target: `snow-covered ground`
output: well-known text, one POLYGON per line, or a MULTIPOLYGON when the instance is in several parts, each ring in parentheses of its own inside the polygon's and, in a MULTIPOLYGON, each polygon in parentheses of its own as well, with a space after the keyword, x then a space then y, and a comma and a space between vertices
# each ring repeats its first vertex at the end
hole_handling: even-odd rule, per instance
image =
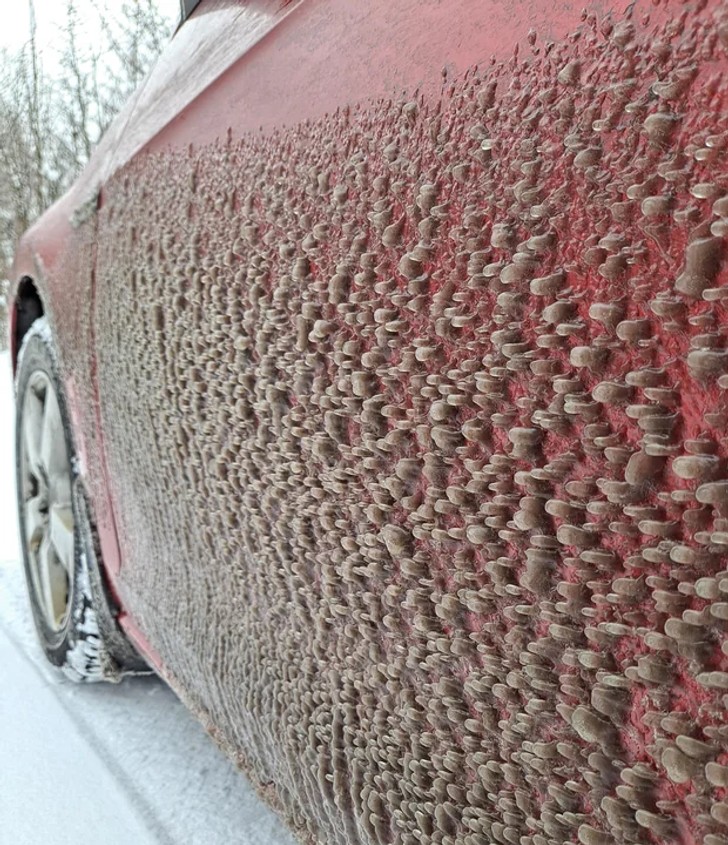
POLYGON ((293 845, 294 840, 276 816, 262 804, 245 780, 215 747, 198 724, 167 687, 156 678, 127 679, 119 686, 78 686, 66 680, 47 665, 36 642, 25 595, 17 539, 14 484, 12 387, 7 353, 0 353, 0 842, 21 845, 68 845, 89 841, 117 845, 293 845))

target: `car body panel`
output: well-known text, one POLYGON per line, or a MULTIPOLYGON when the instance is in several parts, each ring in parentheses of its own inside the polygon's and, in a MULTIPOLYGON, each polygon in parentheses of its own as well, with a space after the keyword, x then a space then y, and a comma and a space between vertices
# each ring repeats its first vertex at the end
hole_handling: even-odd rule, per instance
MULTIPOLYGON (((276 27, 274 36, 244 53, 203 97, 197 98, 177 119, 152 139, 149 149, 161 149, 184 138, 196 143, 211 143, 229 129, 236 135, 260 130, 267 131, 316 119, 339 108, 415 90, 428 96, 442 89, 443 71, 455 77, 476 66, 510 57, 515 46, 534 28, 544 43, 562 38, 580 23, 582 5, 570 2, 559 4, 558 10, 543 0, 527 0, 519 3, 485 0, 475 12, 471 0, 451 0, 447 4, 402 0, 394 4, 381 0, 358 5, 342 0, 308 0, 291 6, 290 13, 276 27)), ((630 4, 626 2, 594 4, 596 12, 622 15, 630 4)))
MULTIPOLYGON (((104 172, 100 209, 73 237, 96 238, 97 251, 72 259, 92 268, 90 313, 75 324, 67 284, 71 258, 43 261, 63 359, 77 387, 87 374, 103 447, 87 472, 101 471, 121 549, 115 577, 130 633, 305 843, 635 842, 696 842, 723 835, 726 743, 725 518, 725 281, 727 115, 725 82, 728 16, 719 2, 592 4, 434 2, 303 2, 284 9, 262 2, 244 5, 255 30, 243 53, 218 44, 220 60, 176 118, 149 108, 176 76, 172 58, 124 117, 124 137, 81 181, 80 198, 104 172), (74 347, 73 327, 92 351, 90 363, 74 347)), ((211 26, 243 6, 203 2, 180 32, 212 8, 211 26)), ((60 214, 58 208, 27 237, 24 256, 60 214)))

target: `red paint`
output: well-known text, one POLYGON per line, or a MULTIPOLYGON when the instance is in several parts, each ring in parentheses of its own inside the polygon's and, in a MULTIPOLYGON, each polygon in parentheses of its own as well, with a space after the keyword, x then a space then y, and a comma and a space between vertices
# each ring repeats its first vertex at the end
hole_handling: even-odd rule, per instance
MULTIPOLYGON (((580 24, 583 5, 578 2, 560 2, 558 9, 543 0, 528 0, 519 3, 485 0, 474 7, 471 0, 449 0, 448 4, 401 0, 395 4, 382 0, 353 5, 347 0, 303 0, 277 26, 270 39, 258 43, 247 52, 174 122, 151 140, 149 150, 178 145, 181 135, 194 144, 210 143, 230 127, 236 136, 261 129, 266 131, 314 119, 348 105, 415 92, 431 95, 438 93, 443 83, 442 70, 454 79, 475 66, 486 67, 490 61, 510 59, 516 44, 523 43, 530 29, 536 30, 541 44, 562 39, 580 24)), ((619 19, 630 4, 625 0, 591 5, 597 14, 609 12, 619 19)), ((279 4, 272 0, 255 0, 244 6, 266 15, 279 4)), ((205 10, 204 4, 192 20, 205 10)))
POLYGON ((121 612, 117 618, 118 623, 126 635, 134 646, 154 670, 168 681, 168 674, 165 670, 162 659, 148 639, 138 626, 132 617, 127 612, 121 612))

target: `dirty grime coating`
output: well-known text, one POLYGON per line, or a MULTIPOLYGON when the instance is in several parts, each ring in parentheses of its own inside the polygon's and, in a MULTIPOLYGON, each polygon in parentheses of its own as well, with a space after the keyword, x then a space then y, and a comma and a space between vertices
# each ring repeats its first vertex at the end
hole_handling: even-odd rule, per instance
POLYGON ((585 16, 581 28, 561 44, 530 39, 512 59, 443 78, 442 94, 362 103, 298 126, 226 140, 207 148, 143 155, 113 178, 100 213, 96 313, 102 423, 123 552, 122 585, 140 607, 139 621, 178 686, 303 842, 324 845, 529 845, 728 842, 728 567, 728 370, 725 245, 728 228, 728 117, 725 82, 728 18, 718 3, 696 3, 677 16, 656 5, 650 19, 585 16))

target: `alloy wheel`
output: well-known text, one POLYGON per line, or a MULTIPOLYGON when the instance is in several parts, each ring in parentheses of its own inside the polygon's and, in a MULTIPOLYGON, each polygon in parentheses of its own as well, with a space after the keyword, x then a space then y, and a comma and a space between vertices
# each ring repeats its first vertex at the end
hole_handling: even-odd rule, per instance
POLYGON ((21 448, 21 494, 24 522, 24 541, 27 548, 32 587, 45 624, 52 633, 61 633, 68 620, 75 568, 75 539, 72 500, 72 472, 58 399, 50 379, 45 372, 38 370, 30 376, 23 402, 21 448))

